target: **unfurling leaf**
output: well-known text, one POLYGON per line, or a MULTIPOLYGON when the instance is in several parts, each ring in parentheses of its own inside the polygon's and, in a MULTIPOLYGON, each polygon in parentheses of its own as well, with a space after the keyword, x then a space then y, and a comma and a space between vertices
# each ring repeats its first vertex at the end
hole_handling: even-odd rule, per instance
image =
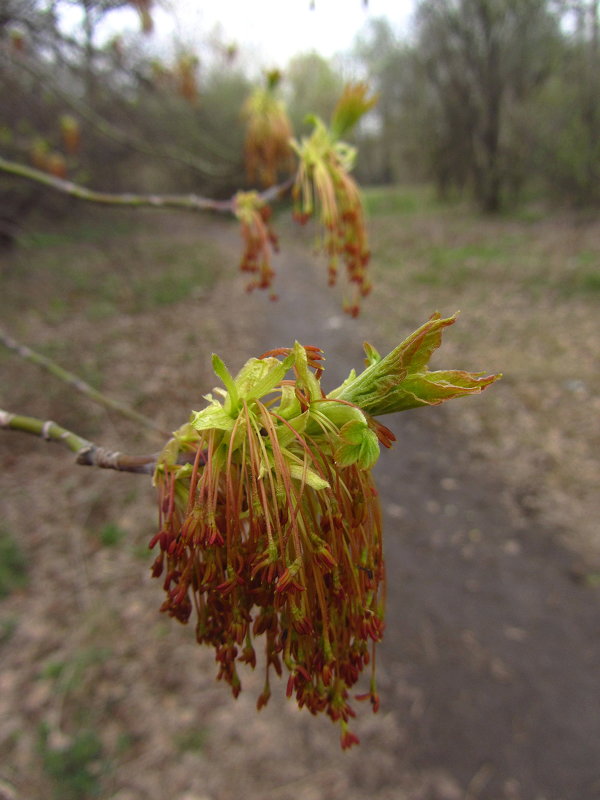
POLYGON ((347 84, 333 112, 331 119, 331 131, 336 138, 340 138, 350 132, 364 115, 375 106, 378 100, 378 95, 368 97, 369 88, 367 84, 363 82, 347 84))
MULTIPOLYGON (((450 399, 479 393, 502 376, 498 374, 471 373, 459 370, 428 371, 428 363, 433 353, 441 345, 443 329, 456 322, 456 315, 443 319, 436 312, 429 320, 384 358, 374 361, 352 381, 344 384, 328 396, 354 404, 372 416, 393 413, 425 405, 437 405, 450 399)), ((370 361, 372 348, 366 353, 370 361)))

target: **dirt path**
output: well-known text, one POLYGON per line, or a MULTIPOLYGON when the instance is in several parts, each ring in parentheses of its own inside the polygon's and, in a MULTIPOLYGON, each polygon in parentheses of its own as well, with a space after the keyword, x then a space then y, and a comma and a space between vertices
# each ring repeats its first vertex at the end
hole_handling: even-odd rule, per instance
MULTIPOLYGON (((575 555, 558 547, 556 531, 544 528, 504 479, 506 466, 476 454, 444 408, 409 412, 388 420, 399 440, 377 466, 385 520, 388 585, 387 631, 377 659, 382 710, 374 716, 364 704, 353 726, 362 745, 342 753, 337 729, 327 718, 314 718, 285 697, 285 680, 274 684, 270 704, 257 715, 255 701, 262 688, 263 669, 243 672, 244 689, 236 701, 215 677, 214 653, 196 645, 192 629, 171 623, 158 613, 163 592, 148 573, 152 559, 146 544, 155 531, 154 493, 138 477, 88 473, 41 442, 0 440, 0 525, 13 535, 27 557, 28 585, 3 599, 0 617, 0 798, 101 798, 105 800, 490 800, 592 800, 600 797, 600 613, 600 591, 572 580, 575 555), (102 756, 77 751, 91 736, 102 756), (121 537, 118 542, 101 541, 111 531, 121 537)), ((242 297, 243 278, 228 273, 201 294, 143 312, 114 314, 101 325, 86 313, 66 313, 60 325, 42 314, 48 303, 24 296, 25 320, 21 330, 15 313, 7 320, 27 343, 65 343, 60 358, 68 365, 87 364, 88 353, 102 352, 88 364, 104 376, 103 389, 158 418, 167 429, 181 423, 215 382, 207 364, 214 349, 236 370, 250 354, 299 341, 324 347, 328 359, 324 386, 332 388, 362 361, 362 339, 381 345, 373 300, 359 320, 346 319, 307 250, 305 231, 286 232, 279 261, 278 304, 258 295, 242 297)), ((141 447, 129 426, 102 411, 91 417, 88 403, 48 381, 30 364, 15 371, 9 358, 0 365, 7 405, 84 428, 108 446, 141 447)), ((148 279, 145 252, 171 252, 176 241, 183 262, 194 256, 198 234, 196 219, 167 216, 128 242, 140 271, 130 277, 148 279)), ((201 233, 224 254, 218 263, 234 264, 239 256, 239 230, 211 219, 201 233)), ((62 261, 80 263, 80 250, 74 249, 62 261)), ((462 403, 468 406, 490 402, 491 394, 462 403)), ((154 280, 165 266, 155 255, 154 280)), ((123 241, 116 239, 109 254, 118 253, 123 241)), ((410 332, 398 322, 398 339, 410 332)))
MULTIPOLYGON (((399 770, 441 770, 455 777, 462 793, 439 795, 492 800, 590 800, 600 796, 600 593, 575 582, 571 568, 576 557, 554 543, 551 532, 520 516, 494 465, 472 457, 458 433, 448 429, 444 408, 411 412, 391 421, 399 441, 391 453, 384 453, 378 466, 385 520, 389 588, 386 639, 381 649, 382 707, 393 712, 409 736, 392 754, 399 770)), ((264 348, 288 345, 291 337, 323 347, 328 357, 325 386, 334 387, 361 359, 361 344, 369 325, 365 318, 355 322, 344 317, 333 294, 325 289, 319 275, 313 274, 301 249, 286 246, 278 278, 282 298, 265 313, 264 348)))

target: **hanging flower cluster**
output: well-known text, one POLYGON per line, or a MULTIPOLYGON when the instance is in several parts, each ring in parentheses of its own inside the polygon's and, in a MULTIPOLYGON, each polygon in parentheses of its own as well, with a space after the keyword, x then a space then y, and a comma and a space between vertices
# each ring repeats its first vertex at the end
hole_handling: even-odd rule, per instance
POLYGON ((281 78, 281 73, 276 70, 266 73, 266 85, 255 88, 244 104, 242 112, 246 125, 245 152, 246 171, 249 180, 256 180, 264 187, 276 184, 280 172, 289 172, 293 169, 294 161, 291 146, 292 128, 283 103, 276 95, 276 90, 281 78))
POLYGON ((213 367, 226 388, 207 396, 208 404, 176 432, 159 457, 155 478, 159 494, 159 530, 149 545, 159 549, 151 571, 162 578, 166 597, 162 610, 185 624, 194 613, 197 642, 215 647, 219 678, 229 683, 235 697, 241 689, 238 665, 256 666, 255 642, 262 637, 265 649, 265 684, 256 704, 259 709, 270 699, 270 674, 288 672, 287 694, 314 713, 324 712, 341 724, 341 743, 344 749, 359 741, 347 726, 354 714, 349 693, 366 665, 371 665, 371 685, 367 695, 375 712, 379 705, 375 681, 375 646, 382 638, 384 626, 384 571, 380 509, 370 470, 378 458, 380 443, 390 447, 394 435, 371 416, 480 392, 498 377, 454 371, 428 372, 427 361, 440 342, 443 328, 455 321, 434 316, 383 360, 371 346, 366 346, 368 367, 358 376, 353 371, 342 385, 326 396, 320 387, 323 353, 316 347, 283 348, 249 360, 234 379, 218 356, 213 356, 213 367))
POLYGON ((36 137, 31 144, 30 151, 30 158, 33 166, 58 178, 64 179, 67 175, 67 163, 65 157, 61 152, 51 149, 47 141, 40 137, 36 137))
POLYGON ((199 59, 192 51, 183 51, 177 58, 174 69, 174 77, 178 93, 189 103, 193 105, 197 102, 199 97, 198 76, 199 59))
POLYGON ((78 120, 69 114, 65 114, 60 117, 59 121, 62 140, 65 150, 68 154, 73 155, 79 151, 81 144, 81 130, 78 120))
POLYGON ((345 265, 347 279, 352 291, 344 303, 344 309, 352 316, 358 316, 361 298, 369 294, 372 287, 366 270, 370 259, 361 195, 356 183, 350 174, 356 158, 356 150, 341 139, 375 103, 377 98, 367 98, 367 88, 364 84, 348 85, 335 109, 329 127, 317 117, 310 118, 315 128, 310 136, 291 143, 300 160, 293 189, 296 219, 303 224, 314 214, 318 214, 323 230, 320 245, 328 257, 329 286, 336 284, 340 260, 345 265))
MULTIPOLYGON (((272 267, 272 253, 278 249, 278 243, 277 236, 270 227, 269 223, 272 211, 269 205, 261 198, 257 192, 238 192, 234 199, 234 212, 241 225, 242 237, 244 244, 244 249, 240 266, 241 271, 249 273, 253 276, 247 285, 247 291, 251 291, 256 288, 265 289, 271 287, 274 275, 272 267)), ((271 299, 276 299, 276 294, 270 294, 271 299)))

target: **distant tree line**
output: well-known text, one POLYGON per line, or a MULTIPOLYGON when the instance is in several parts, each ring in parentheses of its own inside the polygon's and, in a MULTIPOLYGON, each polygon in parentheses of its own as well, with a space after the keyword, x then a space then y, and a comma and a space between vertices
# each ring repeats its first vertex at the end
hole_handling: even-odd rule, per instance
MULTIPOLYGON (((235 61, 235 49, 216 40, 207 42, 207 63, 200 63, 198 56, 182 45, 175 45, 169 60, 152 54, 151 19, 147 14, 152 5, 138 0, 0 0, 0 153, 2 157, 105 192, 138 191, 197 192, 224 197, 243 182, 243 130, 239 113, 251 84, 235 61), (108 16, 128 5, 140 10, 141 31, 107 40, 99 37, 99 29, 108 16), (71 13, 79 13, 81 23, 68 33, 60 12, 68 6, 71 13)), ((31 211, 58 215, 73 207, 74 201, 40 185, 5 175, 0 175, 0 238, 10 242, 18 234, 23 221, 31 211)))
MULTIPOLYGON (((350 72, 367 78, 380 100, 355 136, 361 153, 357 169, 362 182, 433 181, 442 197, 469 197, 485 212, 495 212, 531 195, 580 207, 600 205, 600 97, 599 0, 419 0, 409 36, 400 39, 385 19, 372 20, 343 61, 327 61, 315 53, 294 57, 285 70, 282 88, 295 130, 300 133, 307 110, 328 117, 350 72)), ((241 112, 252 82, 236 47, 210 37, 199 55, 179 43, 169 59, 154 56, 150 39, 144 36, 152 27, 151 0, 0 0, 0 155, 102 191, 150 191, 158 184, 163 192, 197 192, 225 198, 237 187, 250 185, 244 175, 241 112), (138 10, 141 22, 139 34, 104 40, 97 34, 106 17, 127 5, 138 10), (67 34, 59 13, 64 5, 80 11, 81 28, 67 34)), ((55 214, 70 208, 72 202, 36 184, 3 174, 0 181, 0 238, 10 242, 32 208, 55 214)))
POLYGON ((600 204, 600 95, 599 0, 421 0, 417 7, 412 34, 406 41, 397 38, 386 20, 375 20, 357 43, 355 54, 368 70, 381 99, 373 113, 377 122, 367 137, 373 144, 367 180, 394 181, 410 178, 433 180, 442 196, 469 195, 483 211, 494 212, 517 201, 527 191, 534 190, 551 199, 581 207, 600 204))

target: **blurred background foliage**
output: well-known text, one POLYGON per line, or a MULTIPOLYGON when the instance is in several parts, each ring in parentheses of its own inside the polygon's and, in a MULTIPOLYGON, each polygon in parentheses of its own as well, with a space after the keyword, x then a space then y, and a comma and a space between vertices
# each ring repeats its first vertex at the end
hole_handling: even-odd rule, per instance
MULTIPOLYGON (((360 151, 355 174, 364 186, 377 279, 366 312, 370 338, 390 343, 436 308, 465 312, 446 350, 450 359, 507 373, 483 404, 452 409, 436 425, 434 442, 449 428, 448 450, 404 452, 406 482, 390 472, 386 507, 391 527, 411 534, 389 539, 395 604, 390 615, 385 714, 366 724, 362 754, 338 756, 336 738, 278 701, 257 717, 252 690, 233 706, 214 679, 213 656, 157 616, 156 587, 143 580, 155 515, 148 487, 76 469, 39 443, 3 437, 0 542, 2 774, 30 797, 85 798, 340 797, 400 797, 420 758, 437 789, 411 786, 406 797, 474 797, 474 782, 491 763, 497 771, 480 798, 591 797, 597 782, 597 719, 588 698, 597 682, 593 597, 598 585, 598 353, 600 109, 599 0, 418 0, 410 32, 401 37, 386 18, 370 19, 350 51, 330 60, 312 51, 290 58, 280 88, 298 136, 309 130, 307 112, 328 118, 347 80, 367 80, 380 99, 352 136, 360 151), (479 487, 462 476, 497 474, 503 491, 479 487), (545 540, 568 541, 582 558, 559 558, 545 540)), ((306 281, 306 238, 299 258, 291 224, 277 222, 289 259, 281 301, 265 310, 254 297, 239 302, 232 272, 239 255, 238 228, 207 217, 91 207, 34 182, 0 173, 0 316, 15 336, 171 429, 212 384, 206 354, 215 349, 240 365, 259 342, 265 318, 281 339, 309 313, 322 320, 325 341, 338 334, 349 359, 353 337, 312 281, 306 281)), ((0 156, 102 191, 199 194, 222 198, 247 187, 241 109, 262 70, 241 48, 208 31, 198 52, 175 41, 161 48, 149 29, 149 2, 135 1, 141 20, 137 32, 106 37, 107 20, 117 32, 123 0, 0 0, 0 156), (64 11, 78 11, 81 26, 64 25, 64 11)), ((23 363, 16 374, 9 353, 0 353, 0 379, 8 407, 64 422, 88 436, 136 452, 148 446, 141 433, 23 363)))
MULTIPOLYGON (((468 198, 483 212, 507 210, 532 197, 546 203, 586 207, 600 204, 600 72, 598 0, 419 0, 410 32, 401 39, 386 18, 372 18, 358 35, 352 51, 330 61, 314 52, 293 56, 284 72, 282 88, 297 135, 302 133, 308 111, 327 118, 346 80, 367 77, 380 100, 354 136, 362 151, 357 175, 364 184, 433 182, 442 198, 468 198)), ((152 4, 146 0, 1 0, 0 5, 0 151, 3 156, 98 189, 116 192, 195 192, 221 198, 246 185, 242 162, 243 138, 240 110, 256 75, 250 76, 239 48, 210 33, 198 54, 174 41, 170 58, 159 57, 150 37, 152 4), (128 4, 140 11, 140 31, 135 35, 99 36, 99 28, 128 4), (75 29, 64 26, 64 10, 78 9, 82 23, 75 29)), ((15 241, 32 211, 53 217, 71 213, 75 202, 23 179, 3 177, 0 186, 0 236, 5 244, 15 241)))

